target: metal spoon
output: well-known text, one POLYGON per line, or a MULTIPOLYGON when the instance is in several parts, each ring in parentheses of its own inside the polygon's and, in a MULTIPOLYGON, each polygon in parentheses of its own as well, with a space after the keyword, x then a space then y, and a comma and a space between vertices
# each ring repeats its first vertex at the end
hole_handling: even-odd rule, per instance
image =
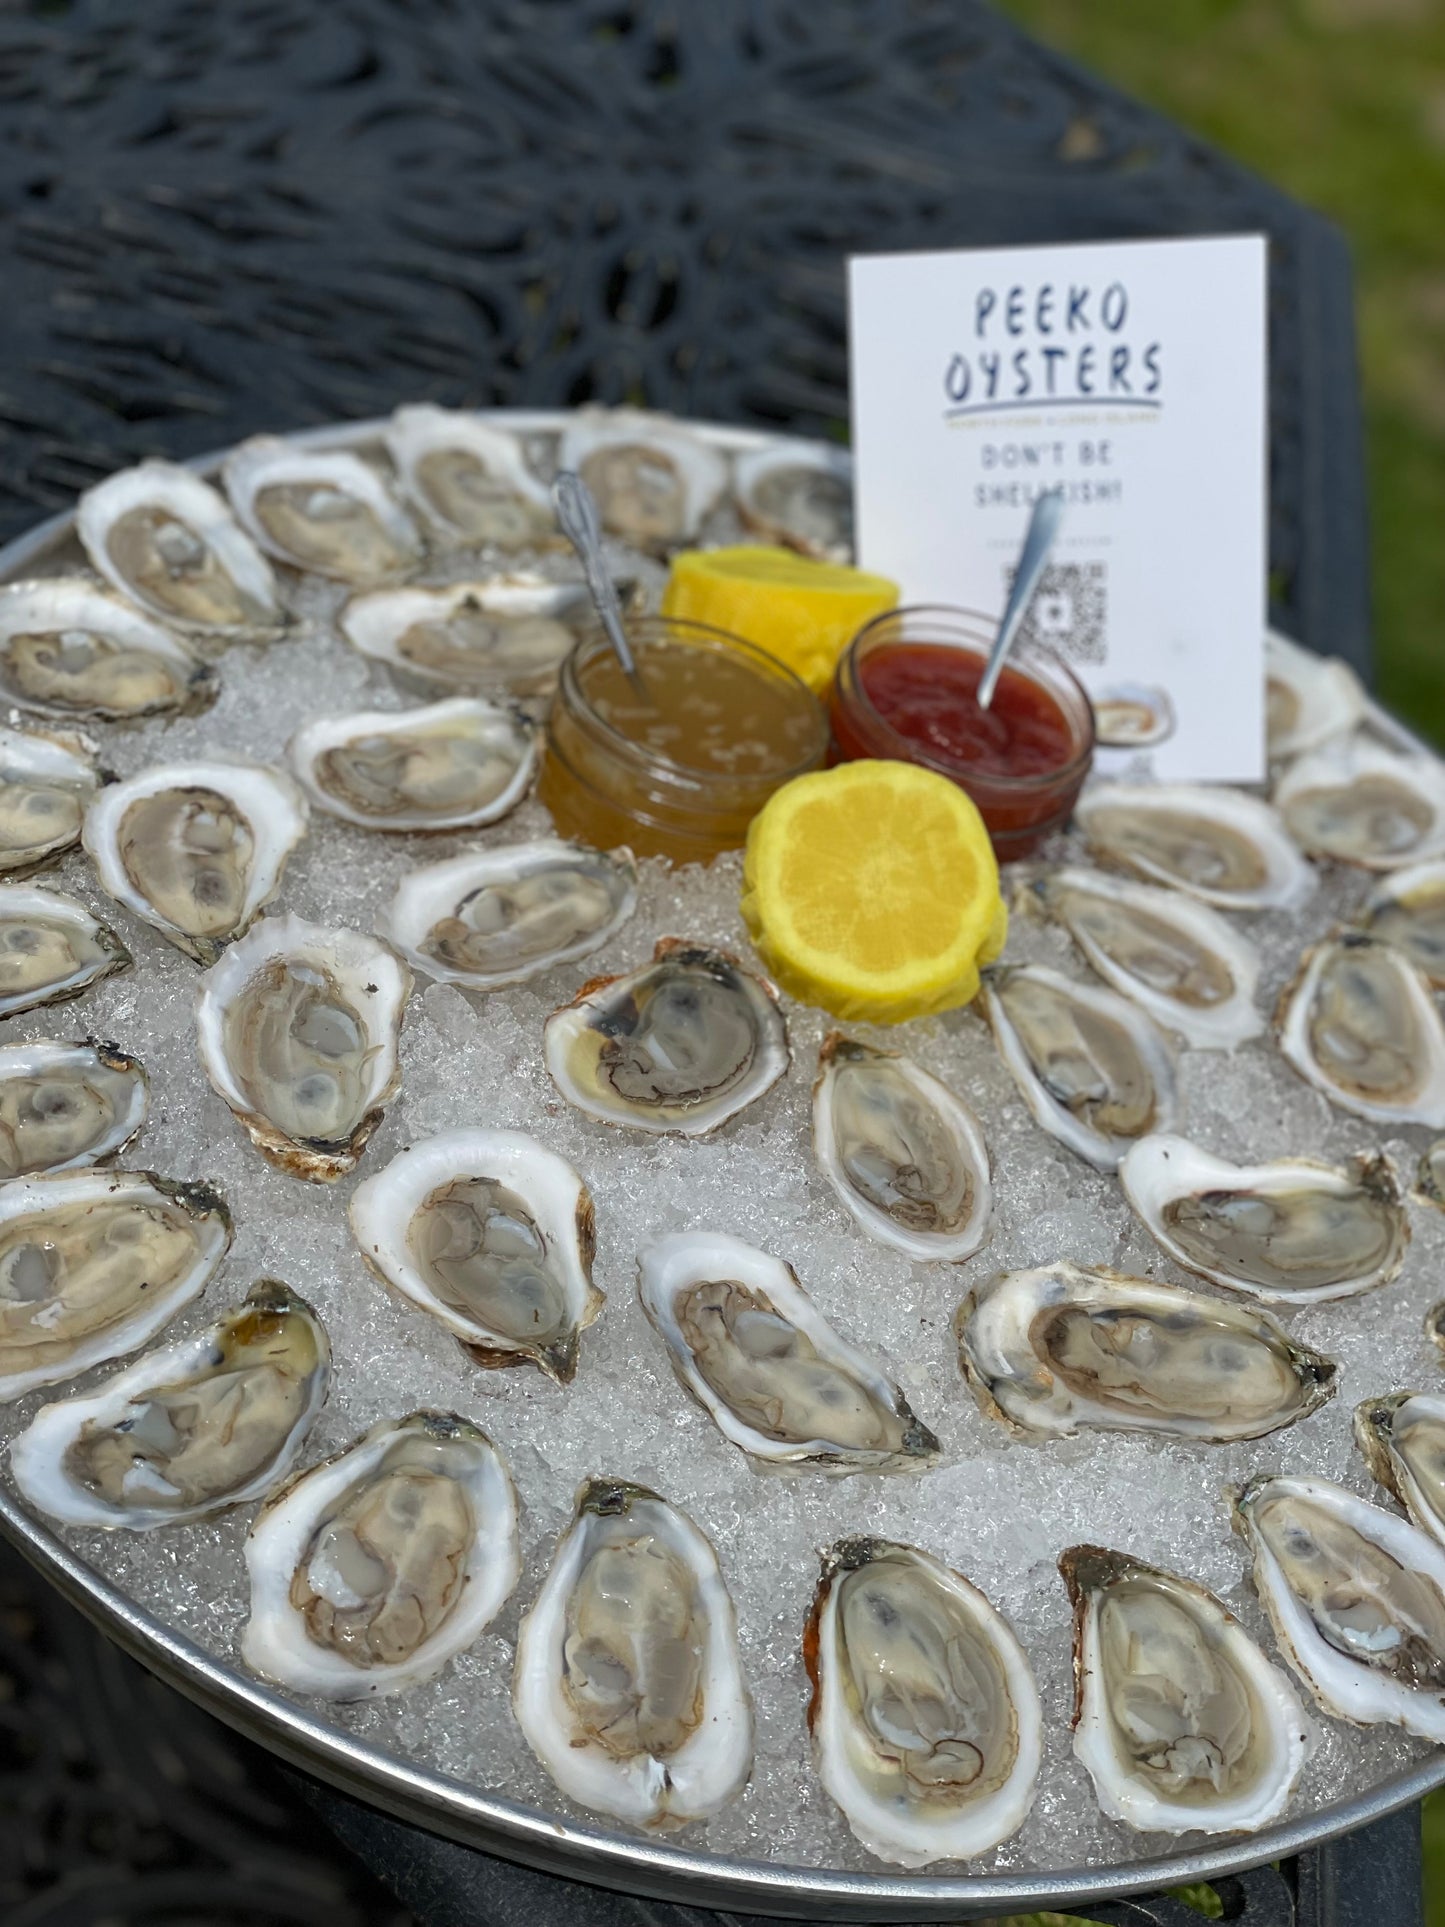
POLYGON ((977 692, 979 707, 989 709, 1006 656, 1014 641, 1023 618, 1033 598, 1062 519, 1064 500, 1062 489, 1050 489, 1041 493, 1035 502, 1026 533, 1009 598, 977 692))
POLYGON ((638 669, 625 633, 615 586, 603 557, 600 518, 592 492, 577 472, 569 470, 558 471, 552 486, 552 497, 559 524, 579 556, 594 605, 616 656, 635 692, 646 701, 651 701, 638 669))

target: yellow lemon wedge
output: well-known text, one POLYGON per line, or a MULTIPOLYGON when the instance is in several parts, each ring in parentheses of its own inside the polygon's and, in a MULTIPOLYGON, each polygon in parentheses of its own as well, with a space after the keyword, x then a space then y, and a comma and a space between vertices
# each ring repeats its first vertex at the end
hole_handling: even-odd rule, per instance
POLYGON ((979 989, 979 967, 1000 955, 1008 931, 996 860, 981 815, 967 795, 946 778, 909 763, 864 759, 799 777, 776 791, 749 827, 741 911, 764 964, 789 994, 845 1019, 892 1023, 966 1004, 979 989))
POLYGON ((898 604, 899 588, 889 579, 852 568, 809 559, 785 548, 751 545, 681 552, 674 557, 661 606, 662 615, 710 624, 748 640, 785 663, 818 694, 825 690, 846 645, 867 621, 898 604))

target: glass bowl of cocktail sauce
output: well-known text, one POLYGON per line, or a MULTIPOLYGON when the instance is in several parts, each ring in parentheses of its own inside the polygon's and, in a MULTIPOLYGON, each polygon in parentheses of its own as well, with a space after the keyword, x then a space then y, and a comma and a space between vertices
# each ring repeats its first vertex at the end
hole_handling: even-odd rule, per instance
POLYGON ((982 614, 941 605, 898 608, 876 618, 859 632, 841 659, 830 697, 833 760, 880 758, 913 762, 944 774, 964 789, 980 810, 1000 861, 1028 855, 1048 832, 1066 822, 1092 761, 1095 722, 1087 693, 1063 663, 1048 650, 1019 641, 1011 648, 988 711, 978 706, 977 691, 998 623, 982 614))

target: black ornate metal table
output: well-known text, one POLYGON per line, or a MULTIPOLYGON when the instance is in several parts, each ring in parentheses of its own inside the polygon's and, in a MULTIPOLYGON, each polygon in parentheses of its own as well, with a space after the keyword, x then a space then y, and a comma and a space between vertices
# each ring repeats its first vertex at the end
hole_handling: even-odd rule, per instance
MULTIPOLYGON (((976 0, 327 0, 0 1, 0 541, 18 533, 100 475, 150 452, 184 456, 255 432, 383 413, 401 399, 546 406, 629 399, 696 415, 841 435, 847 415, 843 259, 852 250, 1263 228, 1271 238, 1271 602, 1281 628, 1368 669, 1368 579, 1348 255, 1334 229, 1218 153, 1035 44, 976 0)), ((502 1865, 297 1780, 284 1787, 161 1687, 140 1683, 6 1556, 0 1722, 8 1748, 0 1817, 19 1851, 0 1855, 0 1897, 11 1927, 105 1919, 394 1920, 396 1910, 349 1865, 297 1854, 295 1815, 303 1798, 424 1917, 461 1927, 589 1920, 597 1927, 703 1927, 703 1914, 596 1892, 502 1865), (201 1902, 189 1840, 225 1899, 201 1902)), ((1418 1918, 1418 1826, 1410 1813, 1289 1864, 1224 1885, 1226 1915, 1262 1927, 1341 1927, 1418 1918)), ((1095 1905, 1098 1919, 1161 1923, 1186 1917, 1174 1901, 1095 1905)))

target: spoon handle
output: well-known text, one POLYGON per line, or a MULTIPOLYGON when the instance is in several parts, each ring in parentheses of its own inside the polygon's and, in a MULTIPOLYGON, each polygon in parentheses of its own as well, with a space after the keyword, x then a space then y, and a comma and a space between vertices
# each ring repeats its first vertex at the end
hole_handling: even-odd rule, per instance
POLYGON ((1062 519, 1064 501, 1062 489, 1051 489, 1041 493, 1035 502, 1010 594, 977 694, 979 707, 989 709, 1005 659, 1034 595, 1062 519))
POLYGON ((592 600, 615 653, 627 677, 640 695, 647 695, 626 637, 615 587, 603 556, 600 519, 592 492, 579 474, 570 470, 559 470, 552 485, 552 497, 559 524, 579 556, 592 600))

